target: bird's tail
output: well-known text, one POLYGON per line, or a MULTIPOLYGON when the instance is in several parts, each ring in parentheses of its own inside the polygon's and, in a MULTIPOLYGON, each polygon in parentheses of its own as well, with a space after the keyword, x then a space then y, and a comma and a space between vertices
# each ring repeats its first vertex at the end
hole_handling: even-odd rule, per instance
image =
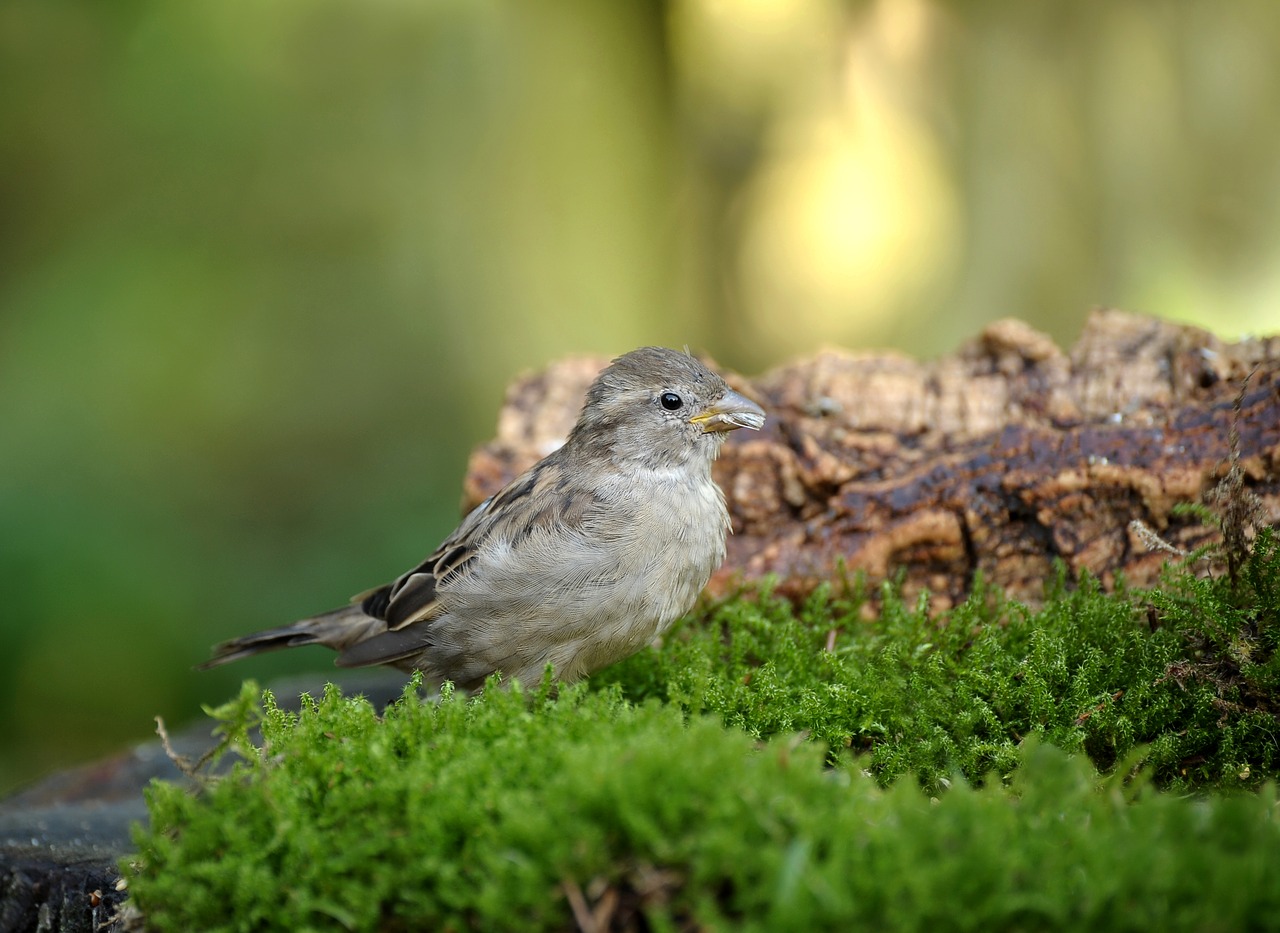
POLYGON ((364 613, 358 604, 346 607, 276 628, 262 631, 226 641, 214 647, 212 657, 198 666, 200 671, 257 654, 286 648, 317 644, 339 651, 385 628, 386 623, 364 613))

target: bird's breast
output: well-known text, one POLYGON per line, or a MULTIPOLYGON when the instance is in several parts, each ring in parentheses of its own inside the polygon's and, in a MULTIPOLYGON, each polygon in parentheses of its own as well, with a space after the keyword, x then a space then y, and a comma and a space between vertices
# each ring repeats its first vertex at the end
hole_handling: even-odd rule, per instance
POLYGON ((672 471, 669 475, 658 474, 648 479, 654 486, 631 511, 635 524, 629 543, 635 554, 629 565, 643 569, 634 583, 644 592, 643 600, 659 631, 690 609, 711 574, 724 559, 726 534, 729 522, 723 494, 709 476, 702 480, 672 471))

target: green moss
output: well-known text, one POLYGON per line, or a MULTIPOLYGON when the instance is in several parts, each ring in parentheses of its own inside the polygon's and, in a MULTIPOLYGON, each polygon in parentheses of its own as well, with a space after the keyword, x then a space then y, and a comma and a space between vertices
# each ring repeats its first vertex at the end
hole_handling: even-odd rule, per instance
POLYGON ((630 704, 617 691, 574 688, 560 694, 492 691, 480 700, 421 702, 411 691, 381 719, 365 702, 331 691, 295 716, 266 703, 261 753, 197 796, 163 783, 150 791, 154 830, 138 832, 139 864, 129 879, 134 898, 154 930, 457 929, 572 929, 569 890, 591 905, 610 903, 619 928, 848 929, 1229 929, 1256 926, 1280 911, 1280 835, 1274 791, 1200 801, 1112 784, 1102 790, 1088 761, 1031 741, 1014 755, 1021 766, 1009 787, 996 780, 974 789, 959 781, 933 802, 907 781, 886 789, 854 768, 823 769, 818 747, 783 737, 760 748, 744 733, 657 703, 630 704))
POLYGON ((797 608, 764 592, 753 599, 738 598, 710 608, 705 621, 683 627, 661 651, 644 652, 604 672, 598 681, 620 685, 633 698, 657 697, 694 713, 711 713, 759 738, 803 729, 839 757, 847 747, 884 783, 911 773, 933 792, 956 771, 975 781, 992 770, 1006 776, 1016 764, 1018 743, 1034 734, 1067 751, 1084 752, 1104 771, 1143 744, 1159 784, 1175 788, 1252 785, 1276 774, 1278 725, 1273 705, 1280 662, 1275 650, 1280 562, 1274 537, 1265 530, 1245 570, 1251 581, 1242 591, 1225 578, 1202 578, 1181 569, 1156 592, 1105 594, 1091 577, 1068 589, 1061 575, 1051 586, 1043 609, 1033 612, 978 584, 969 600, 941 619, 931 619, 924 604, 907 607, 892 587, 885 587, 878 621, 861 622, 859 598, 834 598, 826 587, 797 608))
POLYGON ((1054 582, 1041 611, 1009 603, 979 584, 971 600, 936 620, 886 587, 878 620, 864 621, 858 592, 821 591, 798 608, 761 591, 708 607, 666 640, 584 685, 488 691, 480 698, 421 701, 413 687, 384 715, 332 688, 294 714, 282 711, 250 685, 219 713, 229 744, 245 757, 228 778, 211 779, 199 794, 161 783, 150 790, 151 828, 137 830, 138 860, 127 869, 133 897, 153 930, 571 929, 600 913, 612 929, 1214 929, 1267 928, 1280 913, 1280 813, 1275 802, 1277 645, 1280 613, 1280 547, 1265 529, 1235 573, 1217 577, 1178 569, 1153 593, 1103 594, 1093 580, 1054 582))

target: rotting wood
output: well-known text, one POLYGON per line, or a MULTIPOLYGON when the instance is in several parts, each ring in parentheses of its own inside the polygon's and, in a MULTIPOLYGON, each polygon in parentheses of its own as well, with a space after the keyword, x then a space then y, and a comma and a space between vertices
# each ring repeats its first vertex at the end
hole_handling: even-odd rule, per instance
MULTIPOLYGON (((1227 342, 1196 328, 1110 310, 1094 312, 1074 348, 1065 353, 1049 338, 1015 319, 996 322, 954 354, 922 363, 897 354, 826 350, 751 380, 729 374, 730 384, 763 403, 771 418, 760 435, 734 434, 716 467, 735 524, 727 561, 711 582, 712 593, 724 593, 738 580, 777 574, 782 592, 797 596, 846 569, 864 572, 872 584, 901 571, 908 597, 927 587, 939 610, 965 598, 977 570, 1016 599, 1037 602, 1057 559, 1077 573, 1088 569, 1110 587, 1121 572, 1133 585, 1151 584, 1168 554, 1150 551, 1128 527, 1140 519, 1175 546, 1190 550, 1215 534, 1194 519, 1171 515, 1174 504, 1198 501, 1228 468, 1233 403, 1248 376, 1239 416, 1240 460, 1248 489, 1260 497, 1272 523, 1280 519, 1280 336, 1227 342)), ((473 453, 465 485, 464 506, 472 507, 563 441, 573 423, 587 385, 607 360, 574 358, 517 381, 509 390, 494 440, 473 453)))

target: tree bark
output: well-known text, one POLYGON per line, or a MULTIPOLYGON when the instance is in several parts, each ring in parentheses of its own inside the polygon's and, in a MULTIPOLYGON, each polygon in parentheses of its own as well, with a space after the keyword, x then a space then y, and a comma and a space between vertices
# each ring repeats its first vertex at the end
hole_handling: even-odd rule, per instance
MULTIPOLYGON (((715 468, 734 519, 727 560, 709 584, 713 595, 772 573, 784 593, 799 597, 821 582, 860 570, 872 585, 901 572, 908 598, 927 588, 936 609, 964 600, 978 571, 1015 598, 1036 603, 1059 560, 1075 575, 1088 570, 1110 588, 1121 574, 1133 585, 1152 584, 1169 553, 1155 549, 1129 523, 1139 519, 1172 546, 1188 550, 1215 539, 1217 532, 1193 517, 1172 514, 1175 504, 1199 502, 1230 467, 1232 425, 1239 427, 1238 458, 1246 490, 1259 497, 1269 523, 1280 519, 1280 336, 1227 343, 1200 329, 1114 311, 1093 313, 1075 347, 1064 353, 1051 339, 1016 320, 997 321, 954 354, 923 363, 895 354, 828 350, 750 380, 727 373, 728 382, 761 403, 770 414, 764 432, 732 436, 715 468)), ((471 508, 563 441, 573 424, 588 384, 607 360, 574 358, 517 381, 509 389, 495 439, 472 454, 463 502, 471 508)))

